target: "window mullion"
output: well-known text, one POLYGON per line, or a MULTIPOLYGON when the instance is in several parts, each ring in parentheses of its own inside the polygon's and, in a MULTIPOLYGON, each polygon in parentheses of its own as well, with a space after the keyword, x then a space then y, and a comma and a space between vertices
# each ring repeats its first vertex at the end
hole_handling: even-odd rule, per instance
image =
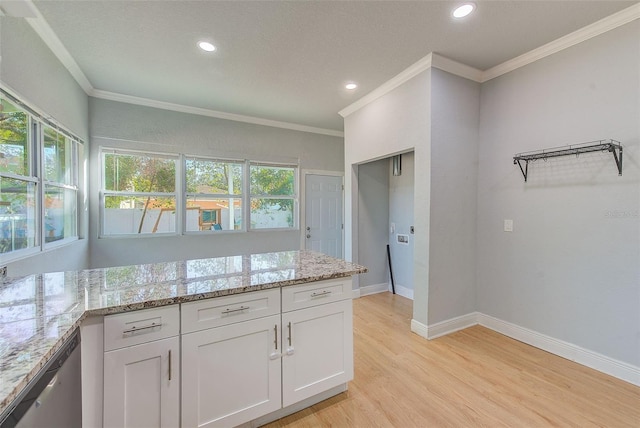
POLYGON ((186 177, 185 175, 186 171, 185 164, 186 160, 183 154, 180 154, 177 162, 176 163, 175 182, 176 226, 176 233, 179 235, 184 235, 185 231, 186 211, 186 199, 185 195, 186 191, 186 177))
POLYGON ((44 168, 43 164, 44 146, 42 127, 41 123, 34 120, 33 127, 33 141, 32 145, 34 157, 34 168, 33 175, 37 176, 38 180, 36 186, 37 186, 36 199, 36 212, 38 212, 38 219, 35 234, 36 232, 36 237, 35 241, 42 252, 44 249, 44 225, 45 221, 44 186, 44 168))
POLYGON ((251 187, 250 176, 250 168, 251 162, 246 159, 244 169, 243 196, 243 204, 244 216, 247 220, 243 222, 243 230, 247 231, 251 229, 251 198, 250 191, 251 187))

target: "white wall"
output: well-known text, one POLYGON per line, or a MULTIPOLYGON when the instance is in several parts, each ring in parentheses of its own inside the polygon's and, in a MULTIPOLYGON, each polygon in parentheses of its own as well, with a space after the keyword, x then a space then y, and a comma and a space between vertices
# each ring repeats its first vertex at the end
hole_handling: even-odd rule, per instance
POLYGON ((640 140, 640 21, 636 21, 482 84, 478 187, 477 252, 478 258, 477 311, 640 367, 640 140), (611 153, 597 153, 537 162, 529 166, 529 181, 525 183, 519 169, 511 163, 514 153, 594 140, 613 137, 624 145, 623 177, 619 177, 611 153), (503 232, 503 219, 514 219, 513 233, 503 232))
POLYGON ((389 205, 389 193, 388 158, 359 165, 358 171, 359 192, 358 217, 359 238, 357 243, 359 255, 359 263, 368 267, 369 271, 360 275, 359 282, 360 287, 384 284, 388 284, 388 275, 386 249, 388 241, 389 205))
POLYGON ((414 224, 414 194, 415 190, 414 177, 414 152, 409 152, 401 155, 401 176, 393 176, 393 161, 388 159, 387 170, 389 181, 389 221, 386 226, 386 232, 389 242, 396 293, 413 299, 414 280, 413 275, 414 251, 414 235, 410 233, 410 229, 414 224), (397 234, 407 235, 409 239, 408 244, 398 243, 397 234), (390 225, 395 225, 395 231, 391 234, 390 225))
MULTIPOLYGON (((68 72, 23 18, 0 17, 0 80, 3 86, 14 92, 32 107, 46 114, 85 141, 85 156, 88 152, 88 97, 68 72)), ((16 276, 39 272, 82 269, 88 267, 88 239, 82 239, 73 243, 20 260, 8 264, 8 275, 16 276)), ((79 209, 80 213, 79 232, 82 237, 87 237, 88 212, 87 205, 83 203, 86 194, 81 193, 79 209)))
POLYGON ((428 325, 471 313, 475 310, 476 296, 476 212, 478 160, 478 140, 480 84, 437 69, 432 69, 431 102, 431 177, 429 285, 428 325))
POLYGON ((415 221, 414 250, 414 319, 426 324, 427 319, 428 262, 430 183, 430 91, 431 69, 419 74, 378 99, 345 117, 345 167, 347 171, 345 175, 345 254, 348 259, 359 261, 357 248, 358 236, 358 190, 357 170, 358 164, 414 150, 415 163, 421 167, 415 171, 414 215, 415 221))
POLYGON ((198 235, 159 237, 109 238, 98 239, 98 201, 100 182, 99 146, 173 153, 264 161, 299 162, 300 169, 344 172, 343 142, 340 138, 237 122, 92 98, 90 102, 91 122, 90 127, 92 146, 90 158, 90 167, 92 180, 90 207, 91 216, 90 231, 90 262, 92 267, 98 267, 179 259, 220 256, 225 255, 299 249, 301 240, 300 231, 256 231, 241 233, 221 233, 198 235))

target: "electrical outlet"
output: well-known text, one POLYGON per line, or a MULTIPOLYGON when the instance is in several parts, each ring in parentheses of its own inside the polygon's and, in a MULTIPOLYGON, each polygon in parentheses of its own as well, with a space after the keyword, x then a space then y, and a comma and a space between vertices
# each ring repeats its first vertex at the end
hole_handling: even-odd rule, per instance
POLYGON ((404 234, 398 234, 397 237, 397 241, 398 243, 407 245, 409 242, 409 236, 404 234))
POLYGON ((4 266, 0 267, 0 278, 5 278, 7 275, 7 266, 4 266))

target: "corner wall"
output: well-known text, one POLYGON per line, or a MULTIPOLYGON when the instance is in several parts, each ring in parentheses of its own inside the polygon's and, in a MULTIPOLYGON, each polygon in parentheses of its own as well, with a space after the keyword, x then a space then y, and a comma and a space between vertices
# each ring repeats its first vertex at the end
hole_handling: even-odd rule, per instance
POLYGON ((478 188, 477 249, 478 260, 477 311, 482 313, 636 366, 640 366, 640 158, 640 20, 623 26, 485 83, 481 90, 478 188), (515 153, 589 141, 611 137, 622 142, 624 149, 623 176, 619 177, 611 153, 595 153, 540 161, 529 165, 529 179, 526 184, 518 167, 513 165, 512 158, 515 153), (503 232, 503 219, 514 220, 514 232, 503 232))
MULTIPOLYGON (((85 141, 84 151, 85 157, 89 154, 88 109, 88 98, 82 89, 30 26, 25 19, 2 16, 0 20, 0 82, 12 92, 16 92, 30 106, 49 116, 85 141)), ((33 273, 83 269, 88 267, 88 239, 81 239, 70 244, 43 252, 8 264, 8 276, 19 276, 33 273)), ((81 190, 78 208, 81 214, 78 228, 81 237, 87 238, 88 212, 85 195, 81 190)))
MULTIPOLYGON (((427 308, 429 267, 428 262, 430 183, 430 102, 431 70, 426 70, 378 99, 345 117, 345 168, 349 171, 345 175, 345 254, 347 259, 358 262, 358 188, 357 171, 359 164, 388 157, 395 154, 414 151, 416 168, 415 173, 414 214, 415 224, 413 270, 414 268, 414 319, 425 324, 427 320, 427 308)), ((383 208, 388 211, 388 205, 383 208)))
POLYGON ((476 311, 476 241, 478 142, 480 95, 480 84, 435 68, 432 71, 431 104, 431 211, 430 215, 429 288, 428 325, 465 315, 476 311))

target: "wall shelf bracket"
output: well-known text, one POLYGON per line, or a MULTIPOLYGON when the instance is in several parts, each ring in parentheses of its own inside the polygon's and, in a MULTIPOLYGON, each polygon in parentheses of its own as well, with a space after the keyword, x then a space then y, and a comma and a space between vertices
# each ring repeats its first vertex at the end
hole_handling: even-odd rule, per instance
POLYGON ((600 140, 562 147, 522 153, 516 154, 513 158, 513 163, 518 165, 523 175, 525 183, 527 182, 528 174, 528 168, 529 162, 533 162, 540 159, 546 160, 550 158, 573 155, 578 156, 583 153, 598 152, 611 152, 617 167, 619 176, 622 176, 622 158, 623 150, 620 141, 610 140, 600 140))

